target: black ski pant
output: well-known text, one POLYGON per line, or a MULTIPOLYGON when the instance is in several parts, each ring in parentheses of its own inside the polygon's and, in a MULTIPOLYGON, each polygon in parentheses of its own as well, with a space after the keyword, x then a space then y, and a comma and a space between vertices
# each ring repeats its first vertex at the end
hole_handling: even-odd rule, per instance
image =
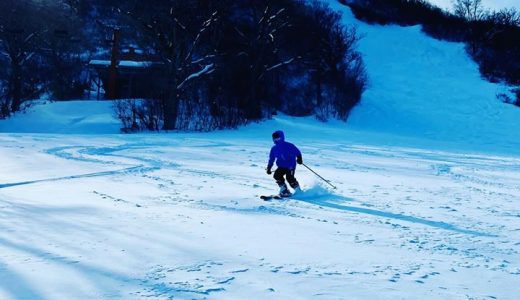
POLYGON ((281 187, 285 185, 285 179, 286 177, 287 181, 292 188, 295 188, 299 186, 299 184, 294 175, 295 175, 295 169, 280 168, 280 166, 274 173, 274 178, 279 186, 281 187))

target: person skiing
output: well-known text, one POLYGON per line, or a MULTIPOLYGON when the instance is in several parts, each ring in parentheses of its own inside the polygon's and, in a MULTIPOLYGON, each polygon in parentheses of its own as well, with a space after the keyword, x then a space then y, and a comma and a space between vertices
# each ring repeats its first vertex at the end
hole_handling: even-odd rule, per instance
POLYGON ((292 195, 285 182, 285 177, 289 184, 294 190, 296 193, 301 192, 298 182, 295 177, 296 163, 303 164, 303 159, 300 150, 293 144, 285 141, 285 136, 283 131, 279 130, 272 133, 272 138, 275 145, 271 149, 268 163, 266 171, 268 175, 273 174, 271 170, 276 160, 277 168, 275 171, 273 176, 280 189, 279 195, 282 197, 289 197, 292 195))

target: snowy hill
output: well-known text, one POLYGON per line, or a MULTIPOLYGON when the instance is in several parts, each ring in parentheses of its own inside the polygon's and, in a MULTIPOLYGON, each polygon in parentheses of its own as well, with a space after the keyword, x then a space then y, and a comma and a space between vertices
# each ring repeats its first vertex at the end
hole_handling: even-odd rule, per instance
POLYGON ((112 107, 112 102, 104 101, 66 101, 50 103, 37 104, 29 108, 24 112, 18 113, 8 120, 0 120, 0 132, 23 133, 52 133, 85 134, 118 133, 121 126, 119 121, 115 119, 112 107))
POLYGON ((506 88, 498 84, 490 83, 481 78, 477 64, 472 61, 465 52, 463 44, 446 42, 433 39, 421 32, 420 26, 405 27, 395 26, 372 26, 356 20, 349 8, 333 0, 327 1, 337 11, 342 12, 345 24, 355 24, 363 37, 360 43, 360 49, 364 56, 370 80, 370 87, 364 95, 360 105, 354 109, 348 123, 351 128, 438 141, 456 142, 469 149, 480 150, 502 150, 506 152, 520 153, 520 108, 502 103, 496 99, 497 93, 504 92, 506 88))
POLYGON ((502 87, 480 80, 475 64, 466 57, 461 45, 436 41, 424 36, 417 27, 371 26, 355 21, 347 8, 334 4, 334 8, 344 13, 345 22, 354 22, 365 36, 360 47, 365 55, 372 84, 347 124, 336 121, 321 123, 312 118, 295 118, 281 115, 272 120, 237 129, 213 132, 120 135, 109 102, 86 101, 58 102, 37 106, 0 123, 0 299, 506 299, 514 299, 519 294, 520 264, 520 204, 519 110, 494 100, 494 93, 502 87), (306 168, 298 167, 296 175, 304 191, 289 200, 262 202, 258 195, 276 193, 277 185, 265 171, 273 130, 284 129, 288 140, 300 147, 305 163, 338 186, 334 191, 306 168), (383 50, 379 45, 381 41, 389 42, 383 50))

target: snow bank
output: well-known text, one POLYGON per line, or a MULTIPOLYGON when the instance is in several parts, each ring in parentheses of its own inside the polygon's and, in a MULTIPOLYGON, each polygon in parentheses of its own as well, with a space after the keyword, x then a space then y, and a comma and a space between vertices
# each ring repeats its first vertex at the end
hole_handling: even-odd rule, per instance
POLYGON ((21 112, 6 120, 0 120, 0 132, 19 133, 56 133, 79 134, 113 134, 118 133, 121 126, 118 120, 115 119, 112 107, 112 102, 104 101, 67 101, 33 105, 25 112, 21 112))

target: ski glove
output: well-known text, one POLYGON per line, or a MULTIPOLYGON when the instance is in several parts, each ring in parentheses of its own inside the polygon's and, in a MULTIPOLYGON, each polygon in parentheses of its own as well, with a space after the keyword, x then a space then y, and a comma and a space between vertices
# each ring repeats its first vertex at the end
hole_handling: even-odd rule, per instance
POLYGON ((297 163, 299 164, 303 164, 303 160, 301 155, 297 157, 297 163))
POLYGON ((266 171, 268 175, 272 174, 272 172, 270 168, 269 169, 268 167, 266 171))

